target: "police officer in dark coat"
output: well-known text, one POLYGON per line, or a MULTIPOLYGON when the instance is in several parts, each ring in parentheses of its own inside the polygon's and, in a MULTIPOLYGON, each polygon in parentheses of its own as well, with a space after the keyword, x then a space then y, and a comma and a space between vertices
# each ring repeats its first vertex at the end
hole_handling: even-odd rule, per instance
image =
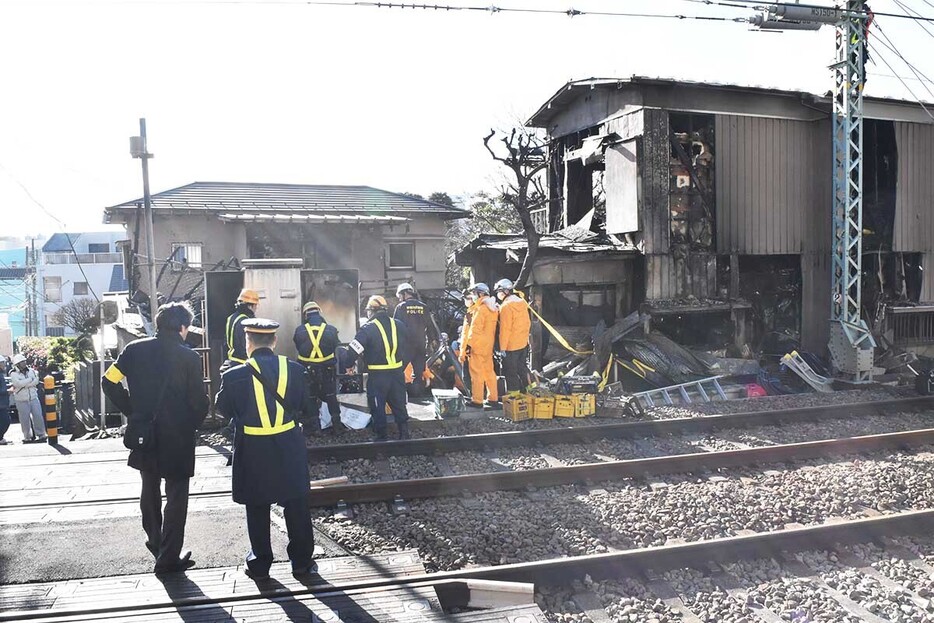
POLYGON ((244 363, 247 358, 244 329, 241 323, 245 320, 254 318, 259 302, 259 294, 255 290, 244 288, 239 295, 233 311, 225 321, 225 343, 227 350, 227 357, 219 369, 221 373, 233 366, 244 363))
POLYGON ((404 369, 410 361, 406 346, 406 330, 403 324, 389 316, 387 303, 384 297, 376 295, 370 297, 366 306, 366 313, 369 320, 359 331, 350 346, 353 351, 364 359, 368 369, 367 392, 369 408, 372 416, 376 441, 385 441, 387 436, 386 404, 390 406, 401 439, 409 439, 407 404, 404 369))
POLYGON ((312 401, 311 411, 317 416, 321 401, 327 404, 333 431, 340 419, 340 406, 336 396, 336 350, 339 345, 339 333, 336 327, 327 323, 321 315, 320 305, 311 300, 303 306, 304 323, 295 329, 293 340, 297 350, 299 360, 306 368, 312 401))
POLYGON ((139 414, 155 414, 154 422, 156 446, 152 451, 132 450, 127 464, 141 472, 142 486, 140 501, 143 527, 148 537, 146 545, 156 558, 155 573, 182 571, 194 565, 189 552, 181 553, 184 538, 189 492, 189 479, 194 475, 196 430, 207 414, 210 403, 204 389, 201 357, 183 343, 194 315, 186 303, 169 303, 160 307, 156 316, 157 333, 155 337, 141 339, 128 344, 116 361, 106 372, 102 381, 104 393, 124 415, 139 414), (165 479, 166 505, 162 513, 161 479, 165 479), (125 377, 128 390, 120 383, 125 377))
POLYGON ((426 365, 428 334, 430 320, 428 308, 418 297, 413 286, 408 283, 402 283, 397 288, 396 295, 400 302, 395 309, 393 317, 405 325, 406 329, 407 350, 410 357, 413 370, 413 382, 407 385, 408 396, 412 398, 419 397, 425 394, 426 383, 423 377, 426 365))
POLYGON ((234 421, 236 429, 234 442, 232 487, 233 501, 246 506, 247 525, 251 548, 246 560, 248 576, 256 580, 267 579, 273 559, 270 537, 270 506, 275 503, 283 507, 289 542, 287 550, 294 576, 301 577, 317 571, 312 559, 314 544, 308 497, 309 477, 306 446, 298 419, 308 409, 310 401, 304 369, 301 365, 275 354, 277 322, 265 319, 248 319, 243 322, 249 359, 243 364, 232 368, 222 375, 221 387, 216 399, 217 410, 234 421))

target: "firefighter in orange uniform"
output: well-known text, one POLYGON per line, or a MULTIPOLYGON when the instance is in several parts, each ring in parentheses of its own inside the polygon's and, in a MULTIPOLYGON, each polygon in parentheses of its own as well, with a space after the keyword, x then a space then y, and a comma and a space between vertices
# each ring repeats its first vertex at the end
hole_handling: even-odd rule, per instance
POLYGON ((502 279, 494 285, 494 294, 500 302, 499 329, 499 349, 504 352, 503 361, 503 372, 509 392, 524 391, 529 384, 530 374, 527 364, 531 319, 527 302, 515 292, 513 282, 508 279, 502 279))
POLYGON ((489 287, 483 283, 477 283, 470 290, 477 296, 477 300, 469 311, 471 318, 468 333, 464 340, 465 344, 464 348, 467 357, 471 380, 472 406, 483 406, 485 396, 491 403, 498 403, 497 377, 494 370, 493 355, 499 311, 496 302, 490 295, 489 287))

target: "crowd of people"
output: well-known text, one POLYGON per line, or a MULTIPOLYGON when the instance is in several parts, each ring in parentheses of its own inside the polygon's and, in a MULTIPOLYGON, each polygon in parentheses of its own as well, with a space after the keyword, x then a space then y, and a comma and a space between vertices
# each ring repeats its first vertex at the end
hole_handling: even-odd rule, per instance
MULTIPOLYGON (((341 347, 338 330, 323 317, 321 306, 310 300, 302 308, 303 322, 291 336, 299 357, 296 362, 276 353, 278 321, 257 316, 260 299, 256 291, 243 288, 226 323, 226 356, 214 405, 217 413, 230 420, 233 432, 232 500, 245 506, 250 549, 246 557, 246 574, 257 582, 268 579, 273 556, 270 540, 270 510, 273 503, 282 506, 289 540, 287 551, 294 575, 300 579, 315 573, 313 532, 308 504, 309 475, 303 426, 319 420, 319 410, 326 406, 334 427, 340 424, 341 408, 336 396, 338 373, 364 366, 368 373, 366 392, 375 441, 388 439, 387 412, 392 413, 399 439, 408 439, 408 399, 423 396, 434 375, 427 366, 430 312, 410 283, 397 287, 398 304, 392 315, 384 296, 370 296, 365 305, 366 320, 346 348, 341 347)), ((196 431, 209 412, 210 402, 203 389, 201 358, 184 343, 194 315, 186 302, 161 305, 155 318, 156 336, 130 342, 103 376, 103 391, 130 422, 123 443, 131 449, 128 464, 141 472, 140 506, 146 546, 153 555, 156 574, 184 571, 195 564, 190 551, 183 551, 190 479, 194 476, 196 431), (161 491, 164 482, 166 502, 163 510, 161 491)), ((529 382, 527 359, 530 322, 528 305, 505 278, 491 290, 480 282, 470 289, 461 335, 456 345, 457 358, 466 366, 472 404, 491 407, 500 401, 493 359, 501 360, 508 391, 521 391, 529 382)), ((33 420, 33 399, 39 415, 34 371, 18 366, 10 375, 25 431, 33 420)))

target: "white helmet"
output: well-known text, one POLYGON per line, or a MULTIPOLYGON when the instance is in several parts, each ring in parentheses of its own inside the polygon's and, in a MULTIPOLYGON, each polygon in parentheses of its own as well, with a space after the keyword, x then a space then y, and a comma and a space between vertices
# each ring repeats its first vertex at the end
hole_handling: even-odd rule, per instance
POLYGON ((12 364, 14 365, 18 365, 19 363, 26 362, 26 358, 23 354, 19 353, 17 353, 12 359, 12 364))
POLYGON ((414 292, 415 288, 411 284, 407 283, 402 283, 397 286, 396 292, 396 297, 399 298, 403 292, 409 291, 414 292))
POLYGON ((505 291, 512 291, 514 288, 514 284, 510 279, 503 278, 496 282, 494 288, 494 292, 505 291))

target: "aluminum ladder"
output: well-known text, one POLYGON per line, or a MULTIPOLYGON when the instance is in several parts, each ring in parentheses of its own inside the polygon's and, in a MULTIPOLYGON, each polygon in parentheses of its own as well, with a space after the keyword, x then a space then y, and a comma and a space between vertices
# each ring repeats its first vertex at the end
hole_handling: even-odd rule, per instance
POLYGON ((669 386, 631 394, 644 407, 652 407, 664 405, 674 405, 673 394, 679 398, 681 404, 690 404, 694 402, 711 402, 713 396, 722 400, 728 399, 719 381, 724 375, 718 375, 684 383, 669 386), (692 391, 695 395, 695 401, 691 396, 692 391))
POLYGON ((811 367, 800 355, 796 350, 783 356, 781 360, 782 364, 795 373, 818 392, 828 393, 833 391, 832 385, 834 380, 821 375, 815 372, 811 367))

